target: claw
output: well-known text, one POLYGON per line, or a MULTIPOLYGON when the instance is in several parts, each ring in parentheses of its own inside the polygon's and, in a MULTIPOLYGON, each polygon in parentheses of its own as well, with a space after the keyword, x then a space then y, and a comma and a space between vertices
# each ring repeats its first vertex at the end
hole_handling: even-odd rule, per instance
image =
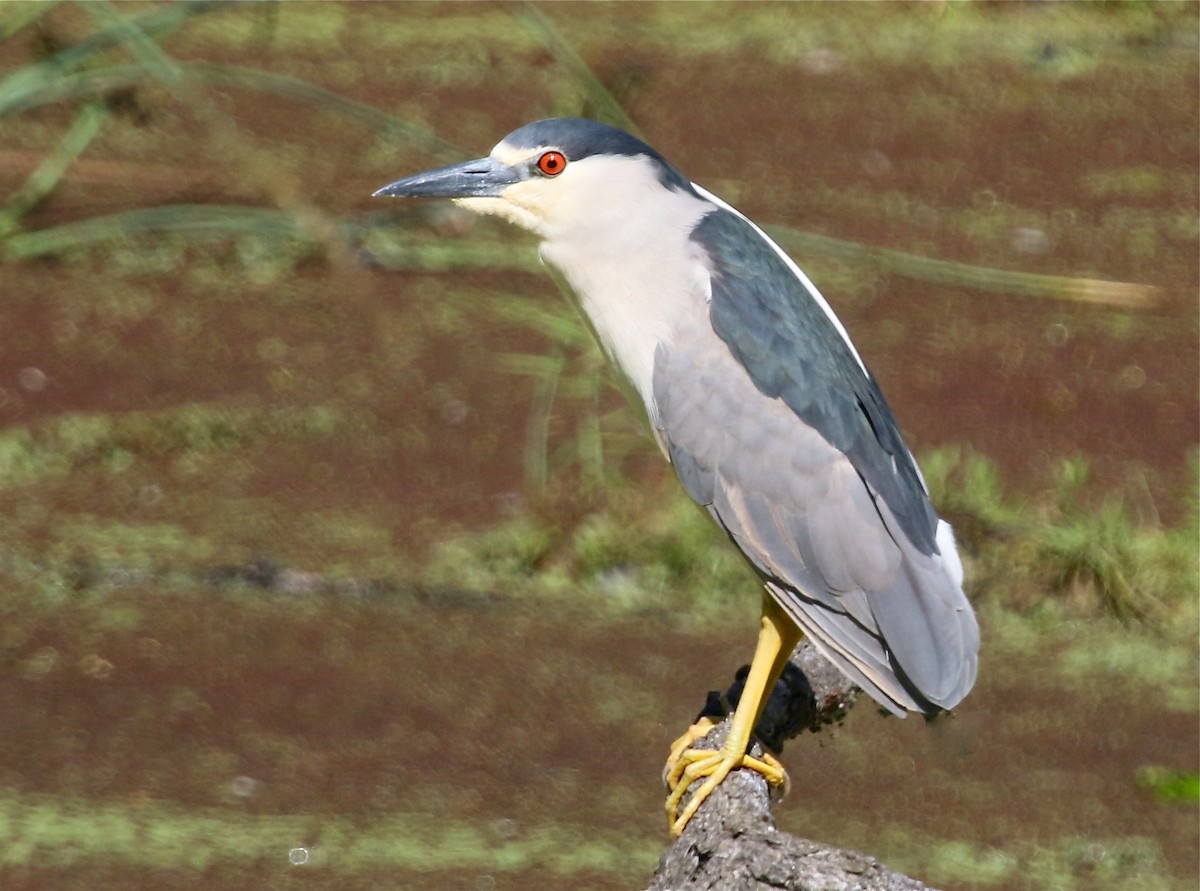
POLYGON ((732 770, 745 767, 756 771, 764 776, 772 789, 781 789, 786 793, 788 782, 786 773, 776 759, 768 755, 760 759, 746 753, 766 699, 766 694, 774 685, 800 635, 799 629, 769 596, 764 598, 759 638, 739 703, 735 709, 724 743, 719 751, 694 748, 694 744, 714 727, 714 722, 706 718, 700 719, 673 743, 663 774, 665 783, 670 790, 665 806, 672 834, 678 836, 704 801, 732 770), (700 779, 704 780, 680 812, 680 804, 690 787, 700 779))
POLYGON ((665 787, 669 790, 673 790, 678 782, 679 772, 675 769, 682 755, 692 747, 694 743, 706 736, 718 723, 707 717, 701 717, 671 744, 670 751, 662 772, 662 780, 665 787))
POLYGON ((750 769, 762 774, 773 791, 780 788, 786 793, 789 783, 788 776, 779 761, 767 754, 760 759, 747 754, 730 756, 721 751, 689 748, 679 753, 673 765, 668 761, 667 785, 671 790, 665 805, 672 834, 678 837, 700 806, 732 770, 740 768, 750 769), (690 787, 703 777, 706 781, 695 791, 683 810, 679 810, 680 803, 690 787))

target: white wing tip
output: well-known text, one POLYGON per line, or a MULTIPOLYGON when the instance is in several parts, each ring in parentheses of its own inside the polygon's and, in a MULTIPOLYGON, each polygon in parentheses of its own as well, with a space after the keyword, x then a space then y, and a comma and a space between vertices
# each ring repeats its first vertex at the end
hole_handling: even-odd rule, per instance
POLYGON ((935 535, 935 540, 941 554, 943 565, 948 574, 956 586, 961 588, 964 580, 963 566, 958 552, 954 534, 952 528, 945 520, 939 519, 935 535))

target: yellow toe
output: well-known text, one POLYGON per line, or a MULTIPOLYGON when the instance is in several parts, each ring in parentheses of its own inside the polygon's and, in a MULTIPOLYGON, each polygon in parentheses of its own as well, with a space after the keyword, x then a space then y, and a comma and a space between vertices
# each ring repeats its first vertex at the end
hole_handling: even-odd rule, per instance
POLYGON ((703 716, 671 744, 669 754, 663 769, 662 777, 664 785, 670 790, 674 789, 682 768, 676 769, 684 752, 690 749, 699 740, 706 736, 717 723, 711 719, 703 716))
POLYGON ((746 768, 761 773, 772 788, 787 788, 787 775, 778 760, 769 755, 759 759, 746 754, 732 756, 722 751, 712 750, 686 749, 680 753, 667 775, 668 786, 671 790, 666 802, 665 807, 672 834, 678 836, 706 799, 734 769, 746 768), (681 812, 680 803, 690 787, 703 777, 704 782, 692 795, 681 812))

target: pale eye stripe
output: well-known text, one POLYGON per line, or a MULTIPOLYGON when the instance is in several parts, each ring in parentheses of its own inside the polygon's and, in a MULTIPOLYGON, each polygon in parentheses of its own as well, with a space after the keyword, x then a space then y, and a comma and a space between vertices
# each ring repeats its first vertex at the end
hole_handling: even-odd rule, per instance
POLYGON ((693 188, 703 197, 720 207, 736 215, 750 225, 771 247, 793 272, 822 309, 841 336, 864 373, 869 379, 871 376, 843 325, 821 293, 789 255, 784 251, 760 228, 737 210, 699 185, 692 183, 693 188))
POLYGON ((528 162, 545 150, 551 147, 540 147, 532 149, 524 148, 515 148, 502 141, 494 147, 491 153, 491 157, 511 167, 516 167, 528 162))

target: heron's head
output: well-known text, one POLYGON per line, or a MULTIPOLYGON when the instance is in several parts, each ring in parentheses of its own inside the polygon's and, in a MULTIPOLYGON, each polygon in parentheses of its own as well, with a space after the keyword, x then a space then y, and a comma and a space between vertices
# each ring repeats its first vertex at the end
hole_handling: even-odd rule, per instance
POLYGON ((534 122, 509 133, 486 157, 425 172, 396 181, 373 193, 377 196, 447 198, 477 213, 498 215, 547 239, 594 225, 610 224, 614 217, 635 212, 652 201, 655 192, 691 190, 689 182, 651 147, 621 130, 591 120, 576 118, 557 118, 534 122))

